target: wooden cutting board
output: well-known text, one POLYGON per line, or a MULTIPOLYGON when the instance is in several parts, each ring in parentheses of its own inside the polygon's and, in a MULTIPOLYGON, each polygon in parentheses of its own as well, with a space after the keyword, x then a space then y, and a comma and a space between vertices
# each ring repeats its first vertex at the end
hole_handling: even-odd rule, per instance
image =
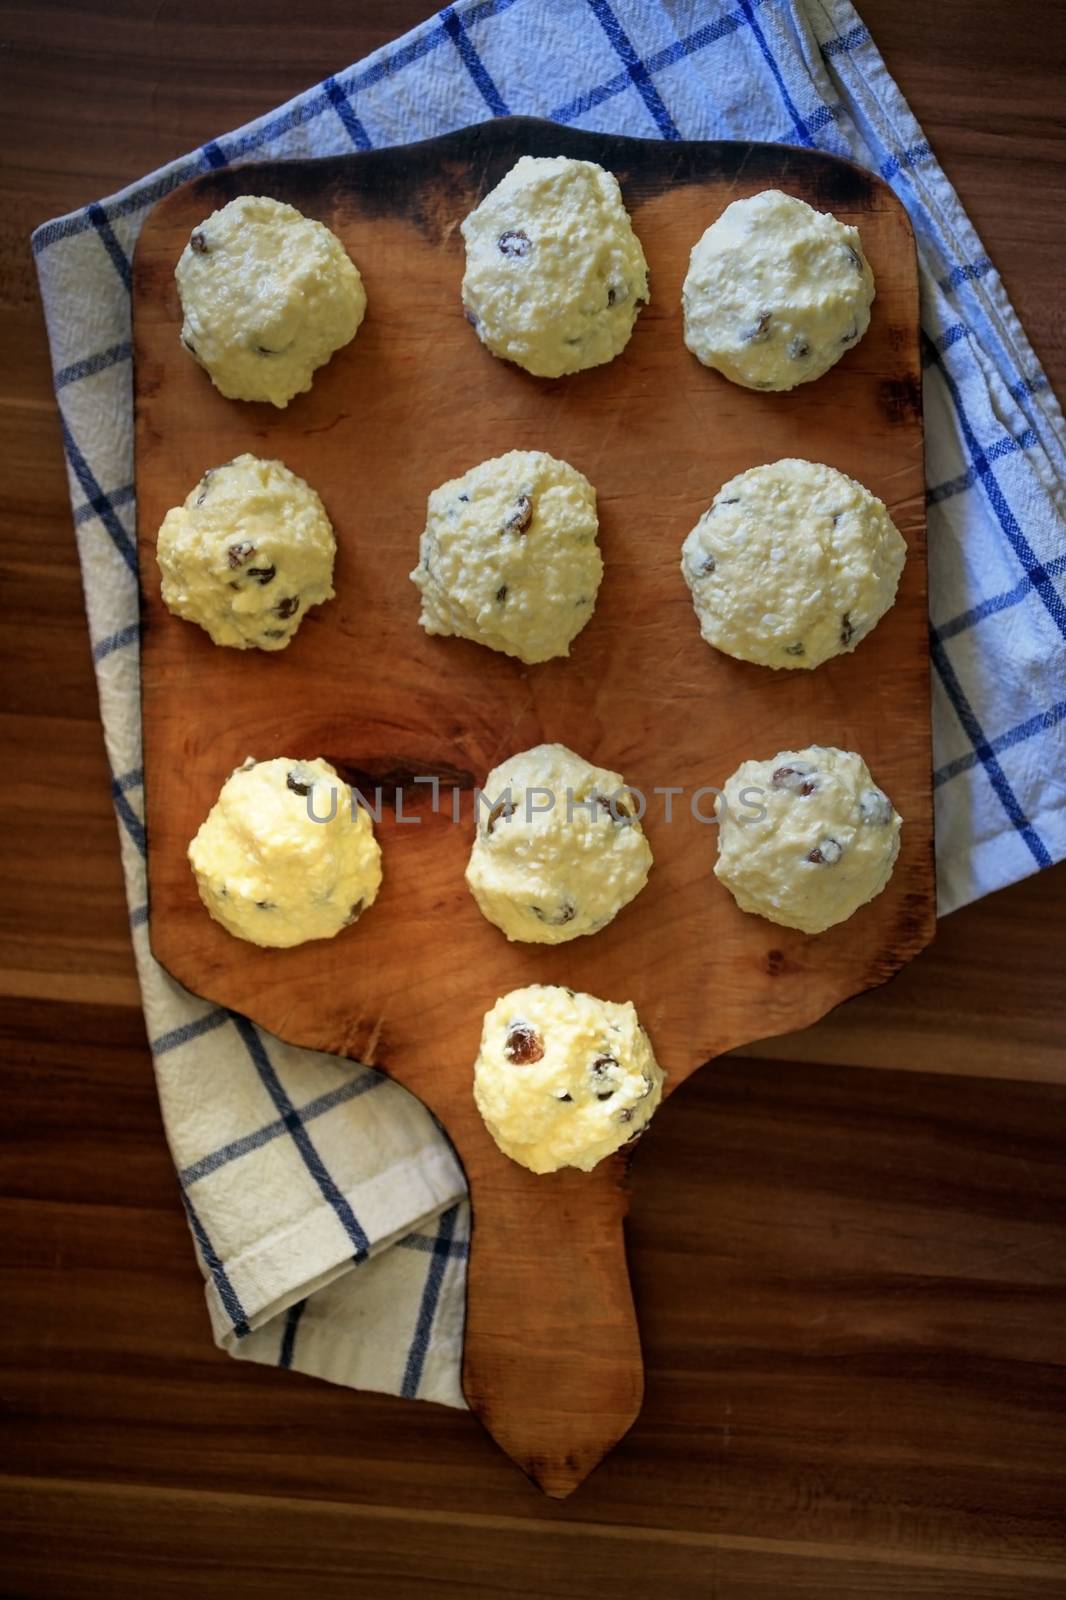
POLYGON ((551 1495, 569 1493, 631 1425, 642 1401, 642 1363, 623 1245, 628 1160, 621 1155, 590 1173, 535 1177, 499 1154, 472 1104, 471 1081, 483 1013, 500 993, 536 980, 635 1001, 674 1092, 697 1067, 733 1046, 808 1024, 843 999, 886 979, 933 937, 934 899, 918 290, 913 239, 903 209, 884 183, 834 157, 774 145, 646 142, 506 118, 415 146, 211 173, 162 200, 143 228, 134 268, 137 481, 143 612, 142 664, 151 945, 158 960, 191 991, 245 1014, 286 1040, 368 1062, 407 1085, 444 1123, 465 1166, 474 1206, 464 1370, 466 1398, 501 1446, 551 1495), (715 654, 702 642, 678 565, 681 540, 729 474, 787 454, 824 461, 853 475, 886 501, 910 548, 896 607, 855 653, 812 672, 774 673, 715 654), (461 218, 524 152, 593 158, 617 174, 651 268, 652 297, 624 354, 609 366, 559 381, 536 380, 486 353, 461 314, 461 218), (410 581, 429 490, 484 459, 513 448, 542 448, 575 464, 597 487, 606 572, 595 614, 566 660, 530 668, 461 640, 429 639, 418 626, 418 596, 410 581), (731 199, 776 185, 859 226, 878 284, 871 331, 824 379, 784 396, 745 392, 700 366, 683 347, 679 292, 693 242, 731 199), (192 228, 209 212, 243 192, 272 194, 331 225, 361 267, 370 303, 363 329, 286 411, 225 401, 182 349, 173 268, 192 228), (372 912, 334 941, 265 952, 230 938, 200 907, 185 848, 231 769, 249 756, 325 757, 365 790, 384 784, 384 888, 372 912), (558 948, 512 945, 481 917, 462 880, 472 832, 472 789, 507 754, 550 739, 563 742, 646 791, 654 868, 648 888, 605 931, 558 948), (692 814, 693 791, 721 783, 742 759, 817 741, 860 750, 905 817, 901 857, 888 890, 845 925, 813 939, 741 913, 713 876, 715 829, 692 814), (294 644, 279 656, 223 650, 161 607, 153 545, 160 521, 207 469, 245 451, 282 459, 321 493, 338 533, 337 600, 311 613, 294 644), (682 786, 670 821, 655 786, 682 786), (434 809, 424 774, 442 779, 440 810, 434 809))

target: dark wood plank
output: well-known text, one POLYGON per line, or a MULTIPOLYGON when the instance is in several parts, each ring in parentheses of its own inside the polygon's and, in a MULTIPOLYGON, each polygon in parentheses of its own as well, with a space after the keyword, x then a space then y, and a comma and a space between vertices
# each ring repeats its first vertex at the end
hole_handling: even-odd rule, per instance
POLYGON ((95 1570, 102 1581, 121 1539, 143 1539, 155 1593, 166 1594, 179 1494, 232 1527, 224 1549, 200 1532, 180 1572, 208 1562, 246 1586, 270 1554, 285 1568, 289 1539, 323 1552, 316 1528, 334 1528, 323 1580, 357 1582, 370 1553, 398 1595, 419 1571, 443 1593, 463 1591, 471 1559, 486 1561, 485 1592, 504 1594, 537 1537, 539 1593, 587 1594, 624 1565, 636 1595, 676 1570, 682 1596, 717 1572, 722 1597, 767 1593, 789 1573, 811 1593, 844 1594, 860 1578, 881 1593, 1010 1592, 1010 1585, 1066 1574, 1066 1469, 1059 1444, 1066 1408, 1061 1332, 1066 1312, 1066 1091, 1059 1087, 767 1062, 723 1062, 689 1083, 661 1112, 669 1135, 642 1148, 628 1234, 648 1369, 648 1402, 634 1430, 571 1501, 547 1503, 488 1444, 471 1415, 343 1390, 229 1360, 208 1345, 197 1282, 135 1030, 102 1008, 0 1006, 0 1041, 22 1053, 6 1079, 21 1110, 0 1162, 8 1289, 0 1336, 0 1380, 5 1406, 0 1514, 14 1530, 60 1504, 76 1533, 52 1569, 36 1544, 19 1558, 29 1592, 68 1592, 95 1570), (94 1161, 106 1120, 108 1162, 94 1161))

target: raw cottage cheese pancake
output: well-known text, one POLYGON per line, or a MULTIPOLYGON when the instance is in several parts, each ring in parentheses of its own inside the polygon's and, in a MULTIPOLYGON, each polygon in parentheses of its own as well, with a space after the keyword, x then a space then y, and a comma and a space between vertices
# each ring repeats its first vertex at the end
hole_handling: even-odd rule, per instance
POLYGON ((158 533, 157 558, 161 572, 163 601, 174 614, 199 624, 218 645, 274 651, 286 648, 310 607, 333 598, 334 532, 320 498, 310 486, 281 463, 245 454, 222 466, 208 470, 183 503, 168 512, 158 533))
POLYGON ((684 542, 681 563, 705 641, 738 659, 772 667, 810 669, 839 654, 853 651, 893 604, 906 556, 906 545, 882 501, 850 477, 827 466, 796 459, 787 459, 747 470, 724 485, 684 542))
POLYGON ((563 157, 523 157, 460 225, 467 251, 461 297, 467 314, 483 343, 498 357, 514 362, 536 376, 555 378, 609 362, 623 350, 649 293, 647 265, 614 176, 595 163, 563 157))
POLYGON ((653 856, 636 813, 635 803, 620 774, 595 767, 563 745, 547 743, 517 754, 493 770, 486 779, 466 880, 483 914, 512 940, 556 944, 598 931, 638 894, 646 883, 653 856))
POLYGON ((504 995, 486 1015, 475 1069, 474 1090, 477 1107, 502 1152, 537 1174, 572 1166, 586 1171, 643 1132, 660 1101, 664 1076, 653 1055, 651 1043, 631 1003, 613 1003, 562 987, 535 985, 504 995))
POLYGON ((290 947, 310 940, 330 938, 355 921, 375 900, 382 880, 381 855, 367 810, 354 804, 351 790, 327 761, 280 758, 259 762, 249 759, 229 777, 187 851, 202 901, 214 919, 235 936, 261 946, 290 947))
POLYGON ((779 190, 768 190, 730 204, 693 248, 682 295, 686 346, 704 363, 738 384, 752 389, 783 391, 822 376, 866 334, 875 292, 873 273, 865 257, 857 230, 779 190))
POLYGON ((366 310, 366 296, 360 273, 331 229, 286 204, 263 196, 241 196, 212 214, 193 231, 175 272, 183 313, 182 341, 226 398, 268 402, 283 409, 294 396, 310 389, 314 372, 354 337, 366 310))
POLYGON ((728 779, 717 805, 719 820, 718 855, 715 871, 741 908, 776 923, 814 935, 848 918, 887 887, 900 847, 901 818, 858 754, 817 744, 801 751, 782 751, 768 761, 748 760, 728 779))
POLYGON ((569 653, 570 644, 591 617, 604 568, 597 543, 596 493, 585 477, 568 464, 538 451, 514 451, 483 463, 430 493, 418 565, 410 576, 422 595, 421 625, 430 634, 457 635, 532 664, 569 653))

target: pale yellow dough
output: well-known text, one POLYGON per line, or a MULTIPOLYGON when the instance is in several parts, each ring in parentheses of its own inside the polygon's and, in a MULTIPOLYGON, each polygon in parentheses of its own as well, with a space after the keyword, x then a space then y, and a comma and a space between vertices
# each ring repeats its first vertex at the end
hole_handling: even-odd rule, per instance
POLYGON ((504 1154, 538 1174, 568 1166, 588 1171, 643 1131, 660 1101, 664 1077, 632 1004, 606 1001, 561 987, 534 985, 503 996, 486 1015, 474 1075, 474 1098, 491 1135, 504 1154))
POLYGON ((649 293, 647 264, 614 176, 595 163, 563 157, 523 157, 461 224, 467 259, 462 286, 463 305, 482 342, 498 357, 514 362, 536 376, 553 378, 609 362, 623 350, 649 293))
POLYGON ((246 454, 222 466, 208 470, 182 503, 168 512, 158 534, 157 549, 164 603, 174 614, 199 624, 218 645, 274 651, 287 647, 309 607, 331 599, 335 541, 332 527, 318 494, 279 461, 268 461, 246 454))
POLYGON ((906 556, 906 545, 882 501, 853 479, 830 467, 793 458, 748 470, 726 483, 684 542, 681 566, 692 595, 703 638, 712 646, 742 660, 777 668, 812 669, 834 656, 854 650, 893 604, 906 556))
POLYGON ((215 212, 195 229, 178 262, 175 274, 183 311, 182 341, 226 398, 268 402, 283 409, 294 396, 310 389, 314 372, 354 337, 366 310, 366 295, 359 271, 332 230, 285 203, 262 196, 240 196, 215 212))
POLYGON ((873 273, 865 257, 857 230, 779 190, 768 190, 731 203, 694 246, 682 293, 686 345, 700 360, 737 384, 754 389, 783 391, 820 377, 866 334, 875 292, 873 273))
POLYGON ((278 758, 258 763, 250 758, 224 784, 217 800, 187 851, 201 897, 211 916, 232 934, 260 946, 285 947, 331 937, 355 921, 374 902, 382 880, 381 855, 367 810, 354 805, 350 788, 327 761, 278 758))
POLYGON ((724 799, 717 802, 719 825, 717 875, 731 892, 741 909, 814 935, 844 920, 886 888, 899 851, 901 818, 858 754, 818 744, 799 751, 782 751, 769 760, 746 760, 724 784, 724 799))
POLYGON ((466 880, 483 914, 512 940, 556 944, 598 931, 641 891, 647 880, 653 855, 635 812, 635 803, 620 774, 595 767, 561 744, 544 744, 517 754, 493 770, 486 779, 466 880))
POLYGON ((409 576, 422 594, 421 626, 430 634, 460 636, 533 664, 568 653, 571 642, 591 617, 604 567, 597 543, 596 491, 575 468, 540 451, 514 451, 482 463, 429 495, 426 527, 421 537, 419 564, 409 576))

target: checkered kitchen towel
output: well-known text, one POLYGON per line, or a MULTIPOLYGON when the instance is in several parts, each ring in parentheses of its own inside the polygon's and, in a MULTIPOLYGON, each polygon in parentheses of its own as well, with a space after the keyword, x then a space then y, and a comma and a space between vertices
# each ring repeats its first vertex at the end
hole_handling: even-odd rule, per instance
POLYGON ((370 59, 106 201, 41 227, 33 238, 48 324, 140 973, 166 1126, 204 1273, 215 1338, 233 1354, 300 1369, 344 1383, 463 1404, 458 1382, 468 1217, 461 1171, 431 1119, 407 1094, 373 1074, 279 1044, 242 1018, 210 1009, 178 989, 153 962, 146 939, 131 428, 129 261, 147 209, 177 184, 212 167, 269 157, 305 157, 412 140, 513 111, 647 138, 751 138, 815 146, 850 157, 884 175, 907 206, 917 235, 922 272, 939 882, 945 912, 1066 854, 1063 489, 1066 467, 1061 415, 993 267, 853 8, 836 0, 461 0, 370 59))

